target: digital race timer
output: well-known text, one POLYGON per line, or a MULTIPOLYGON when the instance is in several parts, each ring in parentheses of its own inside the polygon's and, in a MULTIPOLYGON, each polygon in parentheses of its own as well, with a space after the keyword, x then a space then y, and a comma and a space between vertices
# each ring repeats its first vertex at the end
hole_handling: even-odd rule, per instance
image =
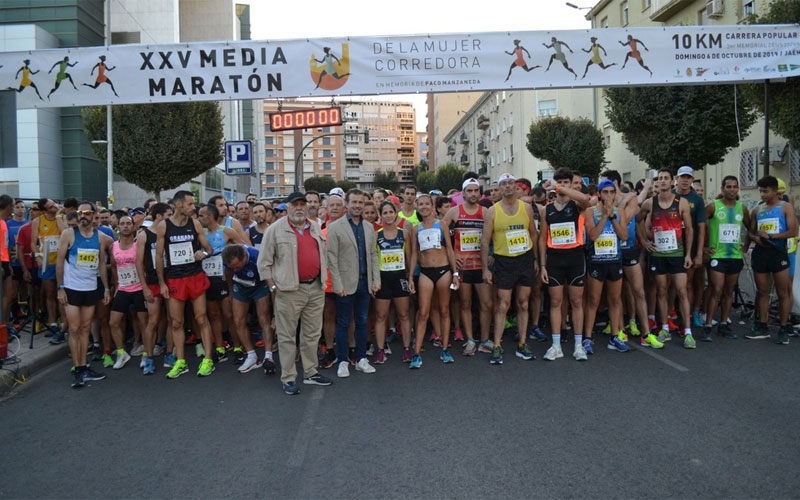
POLYGON ((318 127, 338 126, 342 124, 341 107, 331 107, 303 110, 299 110, 271 113, 269 114, 270 126, 272 132, 318 127))

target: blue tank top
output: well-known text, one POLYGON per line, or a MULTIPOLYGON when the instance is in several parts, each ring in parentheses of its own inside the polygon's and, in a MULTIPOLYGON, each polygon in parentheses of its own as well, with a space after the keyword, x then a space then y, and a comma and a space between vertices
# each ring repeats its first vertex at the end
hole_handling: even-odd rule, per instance
POLYGON ((78 227, 74 227, 74 241, 66 256, 64 268, 64 286, 69 289, 79 291, 89 291, 96 290, 98 286, 97 276, 98 276, 100 244, 98 233, 95 229, 89 238, 84 237, 78 227))
MULTIPOLYGON (((779 202, 776 206, 770 209, 760 208, 756 214, 757 230, 762 230, 769 234, 777 234, 787 231, 787 226, 785 218, 782 212, 782 207, 784 202, 779 202)), ((775 240, 764 240, 775 247, 776 249, 785 250, 787 247, 787 239, 777 239, 775 240)))
MULTIPOLYGON (((606 263, 621 262, 621 242, 613 227, 611 220, 606 220, 601 233, 593 242, 589 250, 588 261, 596 263, 606 263)), ((593 212, 593 220, 596 226, 599 222, 600 216, 600 212, 596 207, 593 212)), ((613 212, 617 214, 616 207, 613 212)))
POLYGON ((628 235, 628 240, 622 241, 621 246, 622 249, 636 249, 636 226, 637 214, 634 215, 627 225, 628 235))
POLYGON ((220 254, 226 245, 225 240, 224 231, 224 227, 218 227, 217 231, 211 233, 206 230, 206 236, 212 249, 212 255, 220 254))
POLYGON ((225 228, 220 226, 215 232, 211 233, 206 229, 206 236, 212 249, 212 254, 204 259, 202 263, 203 270, 209 278, 216 279, 222 279, 224 272, 222 258, 221 254, 226 245, 224 231, 225 228))
POLYGON ((20 263, 16 254, 16 249, 17 243, 16 238, 20 228, 29 222, 28 220, 17 221, 12 218, 6 221, 8 232, 8 243, 11 267, 19 267, 20 263))

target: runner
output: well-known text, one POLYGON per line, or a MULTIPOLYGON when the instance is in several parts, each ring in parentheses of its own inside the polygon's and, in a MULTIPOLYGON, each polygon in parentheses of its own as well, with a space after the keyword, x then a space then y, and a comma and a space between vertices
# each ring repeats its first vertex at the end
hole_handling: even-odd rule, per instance
MULTIPOLYGON (((705 204, 702 197, 693 190, 693 169, 688 166, 681 166, 678 171, 676 187, 672 190, 678 197, 686 199, 690 210, 693 232, 693 244, 689 253, 693 260, 693 265, 687 271, 687 289, 692 315, 691 322, 693 326, 702 327, 703 322, 700 316, 700 307, 705 283, 703 269, 703 253, 705 245, 706 225, 706 217, 705 204)), ((674 302, 674 290, 670 295, 670 307, 674 302)))
POLYGON ((536 65, 529 68, 525 59, 523 52, 530 58, 532 57, 528 50, 520 44, 520 40, 516 39, 513 40, 514 48, 512 51, 504 51, 507 55, 511 55, 515 57, 515 59, 512 63, 508 71, 508 74, 505 80, 506 82, 510 78, 512 70, 516 67, 521 67, 524 71, 529 72, 542 66, 536 65))
POLYGON ((749 245, 747 238, 742 239, 750 226, 750 214, 738 200, 739 190, 738 179, 734 176, 726 176, 722 182, 722 198, 714 200, 705 207, 709 230, 709 247, 705 250, 709 258, 709 284, 711 289, 706 306, 706 318, 701 341, 712 342, 712 321, 718 305, 721 305, 720 318, 717 328, 718 334, 731 339, 737 338, 727 321, 732 307, 733 292, 744 264, 743 255, 749 245))
POLYGON ((684 347, 690 349, 696 348, 696 343, 690 328, 690 311, 687 288, 687 271, 693 264, 693 259, 685 249, 692 247, 694 233, 689 205, 686 199, 680 198, 671 191, 673 179, 672 171, 666 168, 659 170, 656 185, 658 195, 645 201, 642 205, 637 223, 637 233, 643 245, 650 253, 649 267, 655 276, 657 292, 657 309, 662 328, 658 335, 658 342, 671 341, 670 329, 667 320, 669 311, 668 302, 670 287, 674 290, 678 298, 684 335, 684 347))
MULTIPOLYGON (((14 204, 11 218, 5 221, 7 228, 7 236, 10 264, 10 276, 6 279, 3 294, 3 300, 4 322, 8 320, 8 316, 11 309, 12 305, 17 299, 19 291, 19 286, 22 281, 22 270, 19 255, 17 251, 18 245, 17 238, 20 228, 29 223, 25 218, 25 206, 23 201, 17 200, 14 204)), ((10 330, 14 332, 13 325, 10 330)))
POLYGON ((263 203, 258 202, 253 205, 252 211, 255 224, 250 227, 248 231, 249 239, 253 246, 257 248, 261 245, 264 233, 269 225, 267 222, 267 213, 272 210, 267 208, 263 203))
POLYGON ((109 84, 115 96, 119 97, 112 82, 106 75, 106 71, 112 71, 117 67, 110 67, 105 64, 106 56, 104 55, 99 55, 99 61, 91 69, 90 75, 94 75, 94 69, 98 70, 97 76, 94 84, 83 83, 82 85, 89 87, 96 90, 100 84, 105 83, 109 84))
POLYGON ((184 328, 185 304, 187 300, 191 301, 196 325, 200 332, 205 356, 197 372, 198 376, 208 376, 215 370, 212 358, 212 335, 206 312, 206 300, 205 293, 211 284, 202 269, 201 261, 211 254, 211 247, 205 236, 200 222, 191 217, 195 210, 194 195, 189 191, 179 191, 174 195, 175 211, 172 217, 166 218, 156 226, 157 243, 155 260, 158 279, 162 297, 169 300, 168 304, 174 344, 177 354, 177 360, 166 376, 172 380, 189 371, 184 352, 185 335, 184 328))
POLYGON ((601 57, 599 52, 601 49, 606 57, 607 53, 603 46, 597 43, 597 37, 590 37, 591 45, 589 49, 580 49, 584 52, 593 54, 587 63, 585 69, 582 79, 585 78, 589 68, 592 64, 596 64, 602 69, 606 69, 612 66, 616 65, 616 63, 605 65, 601 57))
POLYGON ((48 336, 52 335, 51 343, 61 343, 65 341, 64 335, 60 332, 56 321, 58 314, 56 299, 56 263, 59 246, 60 236, 66 227, 66 222, 57 217, 58 206, 52 199, 40 199, 38 205, 42 208, 44 213, 31 221, 31 248, 37 249, 35 255, 38 266, 38 277, 41 281, 47 312, 48 327, 50 331, 48 336))
POLYGON ((481 260, 483 272, 483 280, 490 285, 495 284, 497 289, 497 298, 494 317, 494 344, 489 364, 503 365, 501 342, 506 320, 506 315, 510 307, 512 292, 516 292, 517 326, 520 333, 515 355, 524 360, 533 360, 535 356, 526 342, 526 337, 530 291, 538 271, 536 260, 536 251, 533 244, 537 239, 537 234, 532 207, 517 199, 515 195, 516 179, 513 175, 506 173, 499 177, 498 184, 502 198, 489 209, 484 211, 484 220, 481 241, 481 260), (489 245, 493 244, 494 273, 490 270, 489 245))
POLYGON ((479 309, 480 339, 481 343, 488 342, 493 305, 491 286, 483 281, 481 258, 481 241, 484 222, 484 208, 477 203, 480 197, 480 184, 476 178, 468 178, 462 184, 463 203, 450 209, 442 220, 443 227, 454 227, 454 250, 457 267, 462 282, 458 292, 460 303, 461 323, 467 339, 463 352, 463 356, 474 356, 478 348, 473 332, 472 307, 473 288, 478 295, 479 309))
POLYGON ((98 276, 104 289, 102 301, 108 305, 111 297, 105 264, 107 252, 112 242, 110 238, 92 228, 92 222, 95 210, 94 206, 87 201, 78 206, 79 226, 63 232, 60 237, 56 261, 56 278, 58 285, 58 301, 65 306, 67 319, 71 326, 69 340, 71 355, 73 363, 73 380, 71 386, 76 389, 84 386, 85 382, 105 379, 105 374, 94 372, 87 363, 87 350, 89 342, 90 329, 96 305, 99 299, 98 276))
POLYGON ((753 209, 750 218, 750 236, 756 244, 751 256, 751 264, 755 277, 757 292, 757 305, 758 321, 755 321, 752 331, 744 336, 749 339, 766 339, 770 337, 767 325, 770 289, 773 283, 779 299, 780 309, 780 327, 776 340, 778 344, 788 344, 792 329, 787 323, 792 304, 789 300, 789 260, 787 252, 787 239, 797 235, 798 225, 794 210, 790 204, 780 200, 777 193, 778 187, 777 179, 772 176, 764 176, 757 183, 762 202, 753 209))
POLYGON ((583 293, 586 264, 585 252, 583 247, 585 235, 582 213, 589 207, 590 201, 588 196, 571 186, 574 176, 572 172, 563 168, 556 171, 552 180, 546 181, 542 186, 548 191, 554 191, 556 195, 555 200, 541 209, 540 213, 541 227, 539 238, 539 251, 542 256, 542 282, 547 284, 550 300, 550 309, 549 313, 552 344, 544 356, 545 360, 552 361, 563 356, 561 345, 561 333, 563 317, 562 306, 564 302, 564 287, 567 287, 568 299, 571 310, 571 322, 574 334, 574 346, 573 357, 579 361, 586 361, 587 355, 582 343, 583 321, 583 293))
POLYGON ((377 350, 374 360, 374 364, 384 364, 386 360, 385 344, 387 321, 390 305, 394 305, 396 314, 399 321, 404 349, 402 359, 406 363, 410 363, 412 359, 410 344, 411 340, 411 319, 409 313, 410 301, 409 296, 413 291, 413 269, 406 265, 411 262, 412 240, 413 236, 409 228, 397 228, 397 210, 391 202, 387 201, 380 204, 380 215, 384 225, 377 233, 377 249, 382 288, 375 294, 375 308, 376 312, 375 331, 377 350))
POLYGON ((577 75, 569 66, 565 56, 562 50, 562 46, 567 48, 572 53, 574 53, 572 49, 564 42, 557 40, 556 37, 552 37, 550 46, 544 43, 541 44, 546 48, 550 48, 554 49, 555 53, 551 55, 546 71, 549 71, 550 67, 554 60, 558 60, 564 68, 574 75, 575 79, 577 79, 577 75))
POLYGON ((416 186, 412 185, 407 185, 404 189, 402 195, 402 205, 398 215, 401 218, 410 222, 414 225, 418 225, 420 221, 415 206, 417 190, 416 186))
POLYGON ((70 63, 68 56, 65 56, 63 60, 58 61, 52 66, 48 72, 50 75, 57 65, 59 68, 54 85, 51 91, 48 93, 47 98, 49 99, 51 94, 57 90, 64 79, 67 79, 76 91, 78 90, 74 83, 71 76, 67 71, 68 68, 76 66, 78 62, 70 63))
POLYGON ((652 72, 644 63, 640 52, 638 49, 637 45, 641 45, 646 51, 650 51, 641 40, 635 39, 632 35, 628 35, 626 42, 619 41, 620 45, 629 47, 630 51, 626 54, 624 62, 621 69, 624 69, 629 59, 632 58, 637 61, 640 66, 648 71, 652 77, 652 72))

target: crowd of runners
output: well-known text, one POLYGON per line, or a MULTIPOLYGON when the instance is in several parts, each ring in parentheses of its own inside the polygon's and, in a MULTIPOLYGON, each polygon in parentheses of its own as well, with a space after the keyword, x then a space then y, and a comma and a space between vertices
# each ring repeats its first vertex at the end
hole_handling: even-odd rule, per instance
POLYGON ((476 174, 466 173, 460 191, 421 193, 411 184, 395 194, 383 189, 295 193, 279 204, 252 195, 234 205, 217 195, 201 204, 190 191, 178 191, 167 203, 150 199, 140 207, 110 211, 90 202, 42 200, 28 204, 0 195, 0 226, 4 277, 3 314, 11 332, 19 334, 22 322, 57 345, 68 340, 72 359, 71 384, 75 389, 106 376, 99 367, 121 370, 135 357, 144 376, 163 369, 167 379, 176 379, 195 365, 197 376, 208 376, 228 360, 242 374, 262 369, 268 376, 279 372, 284 392, 297 394, 295 360, 302 359, 304 384, 331 385, 319 369, 333 368, 341 379, 351 370, 373 374, 376 365, 401 361, 413 369, 422 368, 424 358, 453 364, 456 350, 468 358, 483 352, 491 365, 503 365, 505 336, 516 359, 533 361, 536 342, 545 343, 543 360, 556 361, 571 349, 574 360, 585 361, 604 345, 616 354, 630 351, 632 342, 649 349, 662 349, 669 342, 694 350, 698 343, 738 338, 730 322, 734 291, 747 259, 757 290, 753 323, 744 336, 749 339, 770 339, 770 296, 778 296, 776 343, 787 344, 794 331, 789 322, 798 226, 794 207, 781 180, 767 175, 758 181, 760 200, 751 210, 740 201, 737 177, 724 177, 717 198, 706 203, 691 166, 663 170, 633 186, 614 171, 602 172, 597 186, 587 187, 580 173, 562 169, 538 185, 505 173, 484 189, 476 174))

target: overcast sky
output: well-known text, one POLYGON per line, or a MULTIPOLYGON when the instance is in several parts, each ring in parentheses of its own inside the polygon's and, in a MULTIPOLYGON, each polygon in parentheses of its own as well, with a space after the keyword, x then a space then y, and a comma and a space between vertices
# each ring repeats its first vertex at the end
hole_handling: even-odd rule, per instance
MULTIPOLYGON (((584 19, 586 10, 579 11, 565 5, 565 1, 551 0, 540 0, 525 2, 518 0, 461 0, 453 2, 444 2, 436 0, 407 0, 395 3, 361 0, 334 3, 319 0, 293 1, 258 1, 251 1, 251 35, 253 39, 283 39, 352 36, 388 35, 504 31, 528 31, 590 28, 590 23, 584 19)), ((387 100, 414 102, 417 113, 417 130, 425 130, 425 95, 373 96, 387 100)), ((575 5, 590 7, 595 3, 572 0, 575 5)))

